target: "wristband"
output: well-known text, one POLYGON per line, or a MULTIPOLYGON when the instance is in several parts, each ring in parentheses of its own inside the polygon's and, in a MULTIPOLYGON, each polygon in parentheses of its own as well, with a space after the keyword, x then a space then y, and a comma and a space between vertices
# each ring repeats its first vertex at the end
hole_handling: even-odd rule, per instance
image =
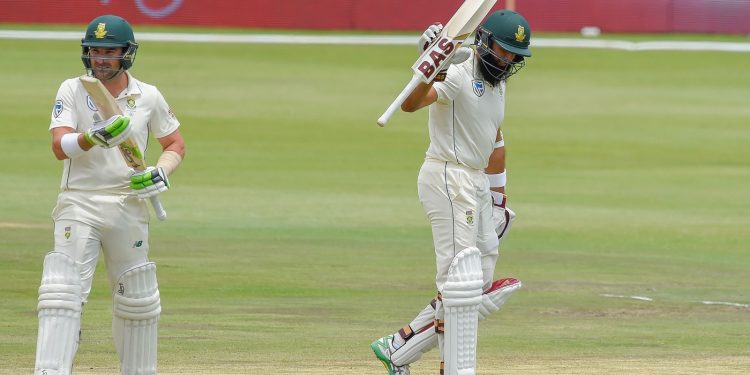
POLYGON ((504 147, 504 139, 500 139, 502 140, 495 142, 495 146, 494 147, 495 149, 504 147))
POLYGON ((86 152, 86 151, 81 148, 78 142, 78 140, 80 133, 66 133, 61 137, 60 144, 63 151, 67 157, 71 159, 81 155, 86 152))
POLYGON ((506 171, 501 172, 503 173, 495 174, 487 174, 487 177, 489 181, 491 189, 492 188, 505 187, 507 180, 506 175, 506 171))
POLYGON ((177 168, 181 164, 182 158, 176 151, 167 150, 162 153, 159 158, 157 162, 156 166, 163 169, 167 176, 171 175, 177 168))

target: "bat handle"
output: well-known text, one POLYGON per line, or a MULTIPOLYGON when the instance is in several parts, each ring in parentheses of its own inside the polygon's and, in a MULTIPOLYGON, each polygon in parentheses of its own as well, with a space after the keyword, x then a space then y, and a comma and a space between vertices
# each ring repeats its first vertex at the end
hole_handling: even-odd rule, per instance
POLYGON ((162 221, 166 220, 167 216, 167 214, 160 201, 157 196, 154 196, 150 198, 150 199, 153 209, 157 217, 160 221, 162 221))
POLYGON ((401 92, 397 97, 390 105, 377 121, 378 125, 382 127, 386 124, 399 107, 403 104, 409 94, 415 89, 418 84, 422 81, 419 75, 414 74, 410 81, 401 92))

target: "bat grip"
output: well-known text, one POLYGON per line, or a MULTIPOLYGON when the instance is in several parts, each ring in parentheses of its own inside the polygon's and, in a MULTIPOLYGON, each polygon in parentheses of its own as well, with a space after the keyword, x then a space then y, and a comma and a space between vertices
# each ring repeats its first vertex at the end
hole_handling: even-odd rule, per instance
POLYGON ((390 105, 377 121, 378 125, 384 127, 385 125, 396 111, 403 103, 406 99, 409 94, 415 89, 418 84, 422 81, 419 75, 414 74, 410 81, 401 92, 397 97, 390 105))
POLYGON ((167 214, 160 201, 157 196, 154 196, 150 198, 150 200, 151 204, 156 215, 159 220, 162 221, 166 220, 167 216, 167 214))

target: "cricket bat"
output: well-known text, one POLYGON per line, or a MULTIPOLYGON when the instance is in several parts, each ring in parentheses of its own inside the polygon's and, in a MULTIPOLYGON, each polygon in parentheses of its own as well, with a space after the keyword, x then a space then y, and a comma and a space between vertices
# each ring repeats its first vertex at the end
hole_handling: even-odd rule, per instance
POLYGON ((444 26, 440 34, 435 37, 432 43, 419 57, 412 67, 413 77, 402 91, 377 121, 380 126, 384 126, 409 95, 420 82, 428 83, 433 80, 440 70, 444 69, 452 56, 481 22, 496 2, 496 0, 466 0, 444 26))
MULTIPOLYGON (((86 75, 81 75, 79 79, 93 101, 103 119, 107 119, 117 114, 122 115, 122 112, 115 100, 99 79, 86 75)), ((132 168, 138 171, 145 171, 146 165, 142 153, 135 140, 132 137, 117 145, 127 165, 132 168)), ((167 214, 157 196, 152 196, 150 200, 157 218, 161 221, 166 219, 167 214)))

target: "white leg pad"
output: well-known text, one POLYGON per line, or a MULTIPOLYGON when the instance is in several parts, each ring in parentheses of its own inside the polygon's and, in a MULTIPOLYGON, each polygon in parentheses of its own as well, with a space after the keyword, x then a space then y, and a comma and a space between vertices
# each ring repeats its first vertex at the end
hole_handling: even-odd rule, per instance
MULTIPOLYGON (((404 344, 392 353, 391 360, 395 365, 400 366, 408 365, 420 359, 422 355, 438 345, 438 334, 435 328, 436 298, 417 315, 413 321, 399 330, 398 334, 405 340, 404 344)), ((482 300, 478 310, 478 320, 481 321, 502 307, 511 294, 521 288, 523 284, 518 280, 511 277, 494 281, 488 289, 482 295, 482 300)))
POLYGON ((514 278, 507 278, 494 281, 490 288, 482 295, 482 300, 479 306, 479 321, 486 319, 491 314, 500 309, 511 294, 518 290, 522 287, 522 283, 518 280, 514 278))
POLYGON ((414 362, 420 359, 423 353, 427 352, 433 348, 438 344, 437 334, 434 325, 437 299, 433 299, 433 301, 429 304, 419 313, 415 319, 406 326, 399 330, 398 334, 405 340, 405 343, 391 354, 391 361, 398 366, 403 366, 414 362))
POLYGON ((156 265, 150 262, 136 266, 123 273, 119 278, 113 296, 113 336, 120 359, 121 365, 121 375, 147 375, 156 374, 157 350, 157 326, 161 310, 159 292, 156 277, 156 265))
POLYGON ((35 367, 35 374, 51 374, 67 375, 71 373, 74 358, 78 345, 82 305, 80 276, 75 261, 69 256, 61 252, 52 251, 45 256, 37 307, 39 323, 35 367))
POLYGON ((445 375, 474 375, 476 371, 476 353, 478 318, 478 309, 482 299, 482 287, 483 283, 480 251, 476 248, 467 248, 456 255, 450 266, 447 281, 443 287, 442 296, 445 322, 444 333, 443 356, 445 375))

